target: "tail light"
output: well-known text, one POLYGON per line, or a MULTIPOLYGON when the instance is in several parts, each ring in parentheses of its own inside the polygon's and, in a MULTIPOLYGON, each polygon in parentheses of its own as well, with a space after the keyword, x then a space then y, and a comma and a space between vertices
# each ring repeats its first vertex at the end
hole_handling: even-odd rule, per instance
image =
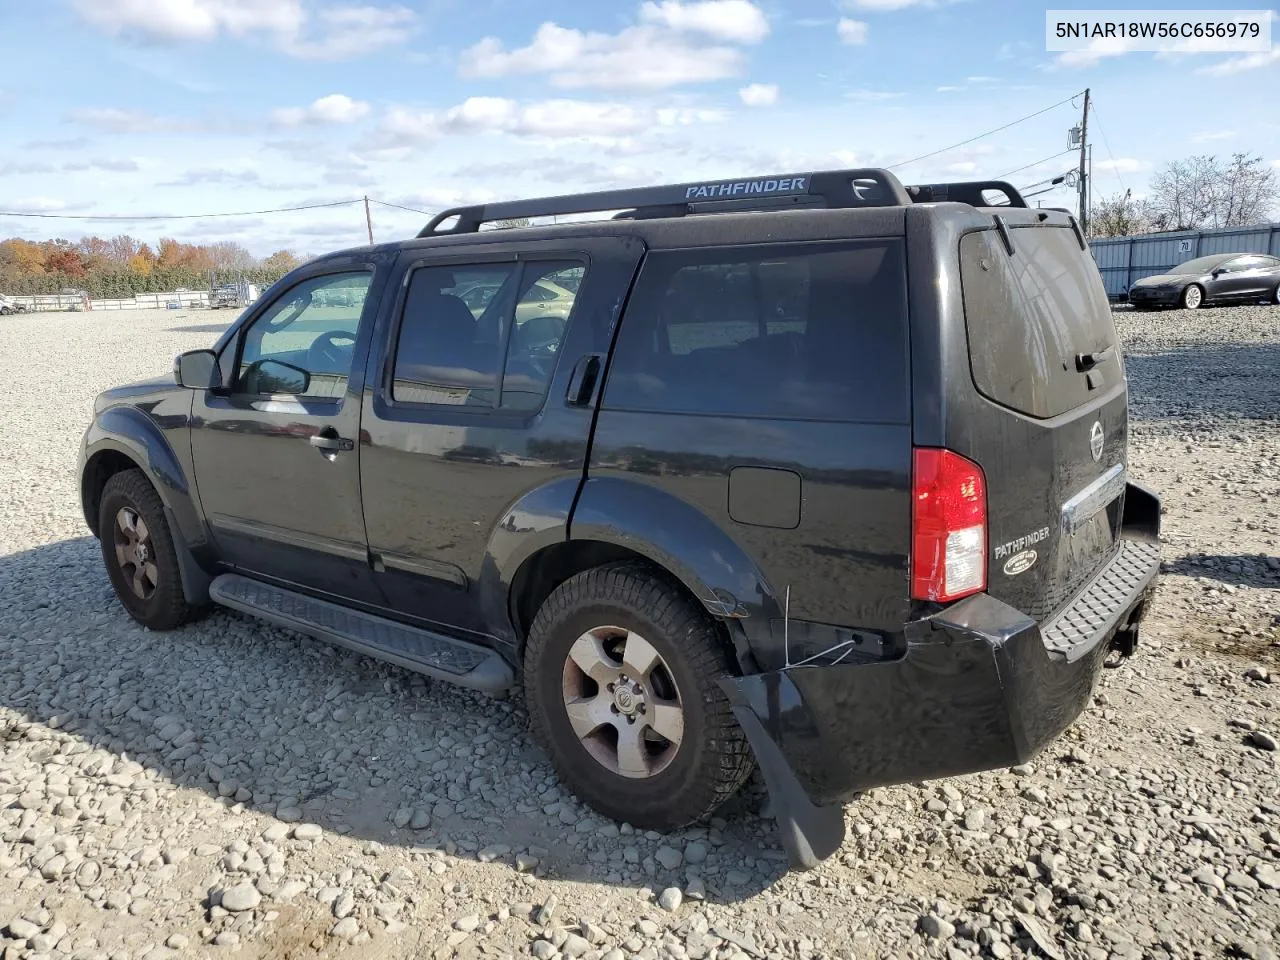
POLYGON ((949 450, 934 448, 915 448, 913 452, 911 595, 914 600, 949 601, 984 590, 987 584, 987 509, 984 474, 978 465, 949 450))

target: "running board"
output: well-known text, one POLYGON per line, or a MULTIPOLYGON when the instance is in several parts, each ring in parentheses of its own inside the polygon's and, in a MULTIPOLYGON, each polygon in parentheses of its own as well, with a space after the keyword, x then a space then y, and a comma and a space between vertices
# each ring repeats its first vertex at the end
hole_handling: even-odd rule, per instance
POLYGON ((208 590, 211 599, 220 604, 251 615, 281 627, 301 632, 413 671, 487 693, 500 693, 514 684, 514 671, 497 653, 482 647, 305 595, 295 591, 234 574, 223 574, 214 579, 208 590))

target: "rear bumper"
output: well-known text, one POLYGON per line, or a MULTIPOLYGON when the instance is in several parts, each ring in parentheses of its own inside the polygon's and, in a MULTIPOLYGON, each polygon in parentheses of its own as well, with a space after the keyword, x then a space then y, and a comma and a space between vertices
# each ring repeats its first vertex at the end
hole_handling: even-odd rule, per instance
POLYGON ((977 594, 907 627, 908 651, 898 660, 868 664, 798 667, 721 681, 768 780, 794 866, 810 866, 834 851, 844 837, 839 803, 872 787, 964 774, 1027 762, 1062 732, 1083 710, 1110 649, 1132 650, 1159 567, 1159 503, 1154 496, 1130 484, 1126 496, 1124 537, 1115 556, 1062 612, 1042 625, 989 595, 977 594))

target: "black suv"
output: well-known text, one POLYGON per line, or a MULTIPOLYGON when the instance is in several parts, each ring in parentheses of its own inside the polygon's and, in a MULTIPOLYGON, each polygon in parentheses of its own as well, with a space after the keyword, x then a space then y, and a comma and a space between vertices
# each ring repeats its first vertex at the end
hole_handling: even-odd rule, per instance
POLYGON ((843 840, 842 802, 867 788, 1026 762, 1078 716, 1110 651, 1131 652, 1159 562, 1159 501, 1126 477, 1127 385, 1106 295, 1077 223, 1064 212, 1032 209, 1004 182, 904 187, 885 170, 855 170, 647 188, 461 208, 440 215, 413 240, 343 251, 308 263, 277 283, 214 346, 178 357, 173 379, 104 392, 80 454, 83 509, 123 606, 150 629, 174 628, 215 602, 445 680, 496 693, 522 681, 531 722, 564 780, 602 814, 646 828, 673 828, 709 814, 760 764, 793 865, 812 866, 843 840), (487 221, 617 211, 611 219, 491 231, 487 221))

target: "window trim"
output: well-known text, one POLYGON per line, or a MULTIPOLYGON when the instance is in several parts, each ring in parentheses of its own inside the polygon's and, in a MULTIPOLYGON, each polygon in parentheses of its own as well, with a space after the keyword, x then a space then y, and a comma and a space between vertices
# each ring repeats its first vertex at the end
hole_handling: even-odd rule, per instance
POLYGON ((327 403, 339 408, 349 388, 352 377, 358 368, 360 338, 362 333, 361 327, 374 321, 366 318, 376 278, 376 271, 372 263, 335 269, 321 270, 301 277, 260 306, 241 326, 235 333, 230 383, 220 391, 220 395, 228 399, 247 400, 291 401, 297 403, 327 403), (369 275, 369 283, 357 323, 355 350, 351 371, 346 376, 347 383, 342 395, 334 397, 288 394, 276 394, 239 392, 235 388, 239 380, 245 342, 249 331, 292 291, 306 283, 322 278, 361 273, 369 275))
MULTIPOLYGON (((511 306, 511 317, 499 342, 494 401, 489 406, 444 404, 396 399, 394 395, 395 373, 408 293, 413 276, 418 270, 436 267, 460 269, 468 266, 511 265, 522 276, 530 263, 572 261, 582 264, 584 282, 591 269, 591 257, 585 250, 575 249, 504 253, 458 254, 446 256, 426 256, 407 262, 393 304, 381 379, 377 389, 379 402, 388 413, 417 414, 447 414, 463 423, 481 420, 488 422, 503 421, 520 424, 539 416, 545 410, 555 372, 554 367, 541 403, 536 409, 522 410, 501 407, 509 350, 509 341, 515 325, 515 311, 519 304, 518 298, 511 306)), ((574 292, 574 304, 567 318, 562 342, 568 339, 570 325, 581 301, 581 288, 574 292)))

